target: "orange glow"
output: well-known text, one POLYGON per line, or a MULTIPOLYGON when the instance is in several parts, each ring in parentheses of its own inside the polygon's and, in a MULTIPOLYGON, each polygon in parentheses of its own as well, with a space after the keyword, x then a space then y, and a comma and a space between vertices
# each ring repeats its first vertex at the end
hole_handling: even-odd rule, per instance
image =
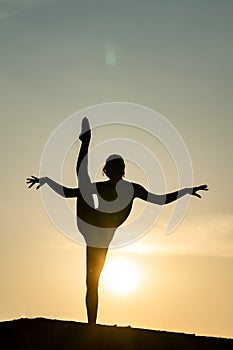
POLYGON ((109 260, 104 268, 102 275, 102 280, 104 284, 112 293, 118 294, 127 294, 131 292, 136 289, 139 284, 140 278, 140 271, 135 263, 129 259, 125 258, 114 258, 116 259, 109 260))

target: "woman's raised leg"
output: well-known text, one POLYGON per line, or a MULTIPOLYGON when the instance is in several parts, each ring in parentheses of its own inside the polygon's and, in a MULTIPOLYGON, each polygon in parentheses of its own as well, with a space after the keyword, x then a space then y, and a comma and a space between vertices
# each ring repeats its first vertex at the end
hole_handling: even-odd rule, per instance
POLYGON ((94 207, 94 204, 91 181, 88 171, 88 154, 89 146, 91 138, 91 131, 89 122, 87 118, 85 117, 82 121, 82 129, 79 138, 81 141, 81 147, 78 156, 76 167, 76 172, 78 180, 78 186, 80 190, 82 196, 85 201, 87 202, 89 206, 94 207))

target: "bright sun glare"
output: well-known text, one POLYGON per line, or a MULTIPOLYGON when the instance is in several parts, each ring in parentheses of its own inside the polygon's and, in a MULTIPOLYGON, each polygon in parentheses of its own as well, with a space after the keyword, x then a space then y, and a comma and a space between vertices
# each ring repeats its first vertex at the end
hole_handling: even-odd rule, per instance
POLYGON ((107 261, 102 274, 102 280, 105 286, 112 292, 116 294, 126 294, 131 292, 136 289, 139 283, 140 277, 140 272, 138 269, 136 264, 130 260, 126 258, 116 258, 111 260, 107 261))

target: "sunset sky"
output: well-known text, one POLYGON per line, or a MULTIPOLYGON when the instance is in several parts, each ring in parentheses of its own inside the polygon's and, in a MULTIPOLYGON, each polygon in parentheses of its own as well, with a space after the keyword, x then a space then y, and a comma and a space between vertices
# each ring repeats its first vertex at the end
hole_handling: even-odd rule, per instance
MULTIPOLYGON (((192 159, 195 185, 208 183, 210 192, 203 192, 203 199, 193 198, 183 221, 172 235, 165 234, 165 226, 173 205, 167 206, 158 222, 144 237, 132 244, 109 251, 105 273, 100 281, 100 301, 98 322, 102 324, 130 325, 134 327, 175 331, 233 338, 233 217, 232 181, 233 79, 233 2, 229 0, 167 0, 163 1, 151 0, 107 0, 0 0, 0 36, 1 162, 0 297, 0 320, 38 316, 86 322, 85 299, 85 248, 70 240, 57 230, 46 214, 39 191, 28 190, 25 184, 25 177, 39 174, 40 159, 45 145, 54 129, 69 116, 90 106, 113 101, 129 102, 153 108, 170 121, 183 137, 192 159), (108 270, 111 266, 117 280, 118 268, 127 275, 112 288, 108 270), (126 288, 131 277, 132 287, 126 288)), ((166 159, 161 159, 167 179, 167 192, 177 189, 166 159)), ((125 177, 138 183, 142 180, 128 163, 125 177)), ((75 164, 71 163, 66 185, 75 185, 75 164)), ((97 131, 94 136, 101 138, 97 131)))

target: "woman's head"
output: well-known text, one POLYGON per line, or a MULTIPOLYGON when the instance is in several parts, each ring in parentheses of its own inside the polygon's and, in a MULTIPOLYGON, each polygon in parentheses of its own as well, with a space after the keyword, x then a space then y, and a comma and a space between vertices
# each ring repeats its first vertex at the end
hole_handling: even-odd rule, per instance
POLYGON ((119 180, 124 176, 125 172, 125 164, 123 158, 119 155, 115 154, 111 154, 106 160, 105 167, 104 165, 103 171, 106 176, 113 180, 119 180))

